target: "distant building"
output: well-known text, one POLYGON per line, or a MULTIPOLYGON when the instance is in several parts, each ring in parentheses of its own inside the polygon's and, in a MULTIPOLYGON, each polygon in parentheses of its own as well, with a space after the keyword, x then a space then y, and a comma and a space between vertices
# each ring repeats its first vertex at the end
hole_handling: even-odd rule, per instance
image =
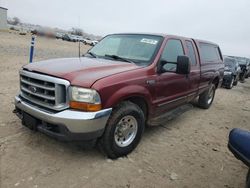
POLYGON ((8 9, 1 7, 0 8, 0 30, 4 30, 8 29, 7 22, 7 11, 8 9))

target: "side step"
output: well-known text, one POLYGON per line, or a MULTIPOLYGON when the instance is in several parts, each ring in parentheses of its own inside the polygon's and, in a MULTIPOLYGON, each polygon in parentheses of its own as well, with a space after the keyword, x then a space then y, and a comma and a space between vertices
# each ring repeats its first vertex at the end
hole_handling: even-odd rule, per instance
POLYGON ((172 110, 164 114, 162 114, 162 115, 152 119, 147 122, 149 126, 156 126, 164 124, 169 121, 173 119, 174 119, 182 114, 187 111, 193 108, 193 105, 191 104, 186 104, 184 105, 183 105, 172 110))

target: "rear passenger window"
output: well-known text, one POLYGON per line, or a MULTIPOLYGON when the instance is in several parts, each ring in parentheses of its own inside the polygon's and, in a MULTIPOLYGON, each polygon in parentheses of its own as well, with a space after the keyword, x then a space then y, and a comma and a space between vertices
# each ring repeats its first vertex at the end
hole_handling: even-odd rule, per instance
POLYGON ((218 47, 213 45, 204 43, 200 43, 201 54, 201 58, 203 62, 216 62, 221 60, 220 53, 218 47))
POLYGON ((188 49, 188 55, 191 61, 192 66, 193 65, 196 65, 196 59, 194 47, 191 41, 186 41, 186 45, 188 49))

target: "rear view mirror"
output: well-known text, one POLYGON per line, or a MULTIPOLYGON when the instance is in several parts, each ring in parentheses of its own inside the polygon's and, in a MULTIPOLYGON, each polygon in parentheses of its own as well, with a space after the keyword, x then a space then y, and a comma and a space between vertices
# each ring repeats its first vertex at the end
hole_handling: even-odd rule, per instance
POLYGON ((189 74, 190 72, 190 70, 191 64, 188 56, 178 56, 177 60, 177 64, 176 73, 179 74, 189 74))

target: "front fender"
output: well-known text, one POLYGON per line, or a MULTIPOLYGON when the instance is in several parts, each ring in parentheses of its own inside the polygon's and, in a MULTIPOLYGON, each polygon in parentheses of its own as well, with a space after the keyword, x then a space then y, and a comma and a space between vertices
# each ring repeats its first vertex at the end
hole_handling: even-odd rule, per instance
POLYGON ((148 89, 142 86, 138 85, 130 85, 123 87, 119 89, 110 96, 106 102, 105 106, 108 107, 113 107, 115 106, 122 101, 123 101, 131 97, 139 97, 143 98, 146 102, 148 107, 150 107, 152 104, 152 97, 148 89))

